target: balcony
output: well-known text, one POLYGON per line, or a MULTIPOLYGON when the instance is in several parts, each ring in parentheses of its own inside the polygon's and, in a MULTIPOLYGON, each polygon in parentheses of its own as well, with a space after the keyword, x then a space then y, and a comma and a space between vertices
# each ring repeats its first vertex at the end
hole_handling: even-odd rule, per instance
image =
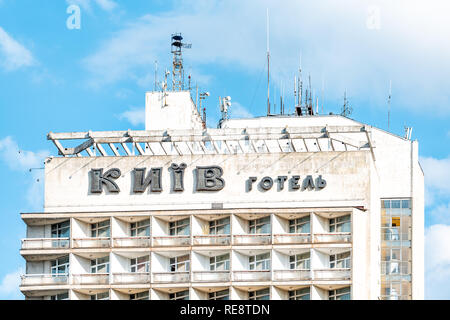
POLYGON ((173 282, 178 283, 182 283, 189 282, 190 280, 190 273, 188 272, 160 272, 156 273, 153 273, 153 282, 156 283, 169 283, 173 282))
POLYGON ((113 284, 146 284, 151 282, 151 278, 150 273, 146 272, 141 272, 143 273, 113 273, 112 276, 112 280, 113 284))
POLYGON ((194 271, 193 274, 193 281, 196 282, 226 282, 230 281, 230 271, 194 271))
POLYGON ((153 237, 153 246, 190 246, 191 242, 190 236, 156 236, 158 237, 153 237))
POLYGON ((72 275, 73 283, 73 284, 80 285, 104 285, 109 284, 109 274, 107 273, 94 273, 90 274, 82 274, 72 275))
POLYGON ((307 233, 303 234, 275 234, 274 237, 274 244, 294 244, 311 243, 311 235, 307 233))
POLYGON ((350 280, 351 278, 351 269, 339 269, 335 268, 337 269, 329 269, 313 270, 313 279, 316 280, 350 280))
POLYGON ((124 247, 122 248, 129 247, 138 247, 136 248, 150 247, 151 245, 151 237, 117 237, 113 238, 113 246, 116 247, 124 247))
POLYGON ((25 238, 27 239, 22 239, 22 244, 21 248, 24 250, 37 249, 64 249, 69 248, 70 244, 69 238, 25 238))
POLYGON ((271 244, 271 235, 269 234, 244 234, 242 235, 234 235, 233 238, 233 243, 236 245, 258 245, 271 244))
POLYGON ((271 279, 271 271, 269 270, 247 270, 243 271, 234 271, 233 274, 233 281, 270 281, 271 279))
POLYGON ((274 275, 274 281, 297 281, 310 280, 312 279, 311 270, 275 270, 273 271, 274 275))
POLYGON ((326 233, 324 234, 314 234, 313 238, 313 242, 316 243, 351 243, 352 237, 351 238, 351 233, 326 233))
POLYGON ((193 241, 194 245, 216 245, 214 246, 221 245, 230 245, 231 239, 230 235, 196 235, 198 236, 193 236, 193 241))
POLYGON ((64 285, 68 284, 68 275, 66 274, 26 274, 21 276, 21 286, 35 286, 56 285, 64 285))
POLYGON ((390 281, 395 280, 405 280, 410 281, 411 275, 411 266, 410 262, 404 261, 381 261, 381 275, 383 279, 389 279, 390 281))
POLYGON ((109 248, 110 246, 110 238, 101 238, 96 237, 92 238, 79 238, 73 239, 73 248, 109 248))

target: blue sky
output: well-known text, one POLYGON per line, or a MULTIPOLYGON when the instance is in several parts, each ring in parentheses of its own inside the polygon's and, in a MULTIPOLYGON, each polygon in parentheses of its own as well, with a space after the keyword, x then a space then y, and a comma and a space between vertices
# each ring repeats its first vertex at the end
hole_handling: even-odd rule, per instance
POLYGON ((449 3, 445 0, 409 1, 320 0, 316 1, 207 0, 192 1, 46 0, 0 0, 0 166, 2 210, 0 217, 0 299, 23 298, 17 289, 19 273, 23 273, 24 259, 19 255, 20 239, 25 237, 25 227, 19 216, 19 212, 42 211, 43 178, 41 169, 45 156, 56 153, 55 147, 45 139, 48 132, 143 129, 144 91, 153 89, 154 66, 157 59, 160 78, 164 68, 171 68, 170 35, 174 32, 182 32, 186 42, 192 43, 192 49, 185 50, 184 61, 186 73, 192 74, 193 83, 212 94, 206 102, 208 125, 215 127, 219 118, 218 96, 230 95, 232 99, 231 116, 239 117, 264 115, 266 111, 266 7, 270 12, 271 92, 279 95, 283 87, 287 110, 293 103, 293 78, 301 60, 304 75, 311 75, 313 88, 325 113, 340 113, 345 89, 353 110, 352 118, 387 130, 387 95, 392 80, 391 131, 403 136, 405 125, 413 127, 412 137, 419 140, 421 163, 426 175, 426 298, 450 299, 450 192, 450 98, 450 41, 449 3), (72 4, 78 5, 81 13, 80 29, 68 29, 66 22, 70 15, 65 11, 72 4))

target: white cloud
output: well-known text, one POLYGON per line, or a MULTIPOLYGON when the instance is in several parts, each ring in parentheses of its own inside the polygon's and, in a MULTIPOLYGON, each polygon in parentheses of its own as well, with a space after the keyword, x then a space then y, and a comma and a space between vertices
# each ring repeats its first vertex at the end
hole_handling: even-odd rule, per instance
POLYGON ((19 268, 19 269, 4 276, 0 284, 0 299, 4 300, 11 299, 24 299, 23 295, 19 289, 20 281, 20 277, 24 272, 23 268, 19 268))
POLYGON ((68 4, 72 5, 72 4, 80 6, 80 7, 88 12, 92 12, 92 3, 95 2, 102 10, 106 11, 110 11, 114 10, 117 6, 116 2, 112 0, 65 0, 68 4))
POLYGON ((107 11, 111 11, 117 7, 117 3, 111 0, 95 0, 98 6, 99 5, 103 10, 107 11))
POLYGON ((438 159, 431 157, 420 157, 420 162, 424 172, 425 178, 425 185, 426 191, 427 205, 433 204, 435 198, 440 197, 445 197, 450 198, 450 157, 442 159, 438 159))
POLYGON ((436 224, 426 229, 425 234, 425 276, 426 298, 429 299, 447 299, 450 295, 450 247, 448 244, 450 241, 450 225, 436 224))
POLYGON ((28 173, 30 181, 25 195, 29 205, 34 209, 42 209, 44 195, 44 170, 38 169, 43 167, 45 158, 49 156, 50 152, 43 150, 36 152, 24 150, 21 150, 16 142, 9 136, 0 140, 0 158, 11 170, 28 173))
POLYGON ((30 51, 17 41, 8 34, 4 29, 0 27, 0 63, 3 68, 8 71, 18 69, 18 68, 31 66, 35 64, 35 60, 32 55, 30 51))
POLYGON ((136 126, 141 125, 145 123, 145 108, 135 108, 133 107, 128 110, 124 112, 117 116, 120 120, 124 119, 131 123, 132 125, 136 126))
POLYGON ((230 115, 234 118, 251 118, 255 116, 251 113, 239 103, 237 102, 232 102, 232 104, 229 110, 230 115))
POLYGON ((374 1, 346 0, 344 5, 340 2, 329 0, 317 2, 283 1, 276 2, 256 0, 196 1, 175 1, 174 9, 157 15, 147 14, 131 22, 103 42, 95 52, 83 60, 83 64, 91 74, 93 84, 102 85, 122 80, 142 78, 148 70, 153 70, 155 60, 159 61, 160 69, 171 64, 171 56, 168 48, 171 32, 182 31, 186 41, 193 44, 191 50, 185 50, 185 63, 191 63, 194 70, 207 69, 211 64, 240 69, 244 72, 255 73, 265 67, 265 30, 266 6, 270 13, 271 74, 277 84, 281 80, 288 85, 285 92, 290 92, 294 73, 298 66, 301 51, 305 75, 311 72, 313 84, 321 83, 323 75, 327 85, 326 97, 340 99, 345 87, 354 96, 368 97, 384 108, 389 80, 392 78, 393 106, 404 105, 419 112, 427 110, 426 106, 433 105, 436 112, 450 112, 448 95, 442 94, 449 85, 450 62, 447 58, 450 54, 450 31, 447 14, 450 4, 442 0, 426 2, 416 0, 400 1, 374 1), (380 25, 375 30, 366 28, 372 6, 378 7, 380 25), (413 90, 415 95, 409 94, 413 90))

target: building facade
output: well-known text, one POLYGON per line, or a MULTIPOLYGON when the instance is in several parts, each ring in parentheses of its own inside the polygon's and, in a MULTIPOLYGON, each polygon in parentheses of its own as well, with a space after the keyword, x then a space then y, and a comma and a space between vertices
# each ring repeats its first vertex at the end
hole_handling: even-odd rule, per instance
POLYGON ((296 116, 272 116, 247 119, 225 119, 217 129, 205 128, 197 108, 188 91, 146 92, 146 131, 48 133, 48 139, 54 142, 59 154, 45 161, 45 212, 21 214, 28 230, 20 252, 27 262, 20 288, 27 299, 290 299, 294 300, 363 299, 424 299, 424 187, 423 174, 418 161, 418 143, 338 115, 296 116))

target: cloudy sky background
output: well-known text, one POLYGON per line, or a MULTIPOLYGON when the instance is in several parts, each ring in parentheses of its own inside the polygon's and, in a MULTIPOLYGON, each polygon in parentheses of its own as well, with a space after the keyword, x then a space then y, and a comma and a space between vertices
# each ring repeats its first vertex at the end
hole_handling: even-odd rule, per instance
POLYGON ((144 91, 153 89, 155 64, 157 59, 160 79, 165 68, 171 68, 170 35, 174 32, 182 32, 186 42, 192 43, 192 49, 185 50, 183 65, 201 91, 208 91, 212 94, 206 102, 208 125, 215 128, 219 119, 218 96, 230 95, 232 99, 231 115, 235 117, 263 116, 266 111, 266 7, 270 16, 271 92, 277 97, 277 108, 280 93, 284 91, 287 111, 293 107, 293 79, 301 61, 304 76, 311 75, 314 93, 325 113, 340 113, 345 89, 353 110, 352 118, 387 130, 387 99, 390 80, 392 84, 391 121, 390 131, 403 136, 405 126, 413 127, 412 137, 419 140, 421 161, 426 177, 426 298, 450 299, 450 167, 450 76, 450 2, 443 0, 342 0, 295 1, 227 0, 164 1, 72 0, 0 0, 0 166, 2 209, 0 216, 0 248, 2 263, 0 267, 0 299, 23 298, 17 287, 25 264, 19 253, 20 239, 25 237, 25 228, 18 213, 43 210, 43 159, 57 150, 45 139, 48 132, 143 129, 144 91), (81 11, 81 29, 71 29, 66 26, 68 5, 78 5, 81 11))

